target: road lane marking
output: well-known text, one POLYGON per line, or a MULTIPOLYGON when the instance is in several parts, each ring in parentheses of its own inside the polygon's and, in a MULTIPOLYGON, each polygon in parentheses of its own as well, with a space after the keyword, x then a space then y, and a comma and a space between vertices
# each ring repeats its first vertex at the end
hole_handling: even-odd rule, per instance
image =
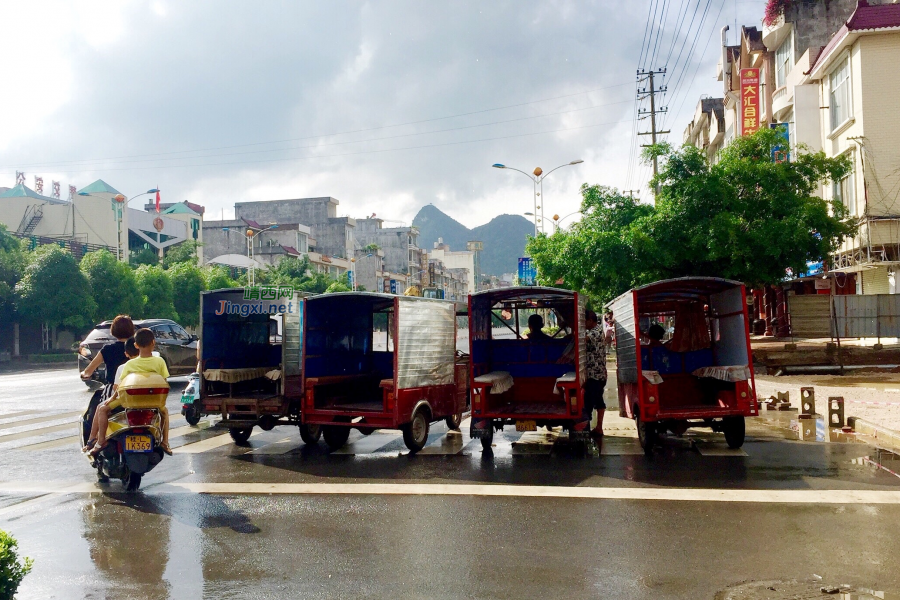
POLYGON ((43 412, 39 410, 26 410, 22 411, 4 414, 0 414, 0 419, 6 419, 29 415, 33 414, 37 414, 43 412))
POLYGON ((433 442, 427 445, 416 454, 421 455, 456 455, 460 453, 470 440, 464 437, 461 432, 455 431, 449 431, 433 442))
POLYGON ((701 456, 731 456, 746 457, 749 455, 741 448, 733 449, 721 444, 697 443, 695 441, 694 446, 701 456))
POLYGON ((72 422, 64 423, 59 425, 37 429, 30 430, 17 433, 0 436, 0 443, 8 442, 31 437, 36 437, 45 434, 68 429, 70 430, 74 429, 77 430, 78 425, 77 421, 70 421, 72 422))
MULTIPOLYGON (((780 504, 871 504, 900 505, 900 491, 882 490, 851 490, 839 489, 817 490, 710 489, 694 488, 529 486, 478 484, 361 483, 255 483, 251 482, 209 483, 174 482, 147 486, 144 490, 144 495, 187 494, 233 495, 291 495, 447 496, 607 500, 708 502, 780 504)), ((109 491, 92 482, 72 483, 20 481, 0 483, 0 494, 51 494, 56 495, 101 493, 109 491)))
POLYGON ((372 453, 398 439, 403 434, 399 431, 391 430, 380 430, 361 438, 329 454, 334 455, 362 455, 372 453))
MULTIPOLYGON (((57 448, 69 445, 81 445, 81 440, 80 435, 74 435, 38 443, 16 447, 12 450, 20 450, 37 451, 57 448)), ((188 425, 170 430, 169 441, 173 440, 201 430, 206 429, 214 425, 214 421, 200 421, 197 426, 192 426, 188 425)))
MULTIPOLYGON (((212 437, 196 442, 186 444, 177 448, 173 448, 173 454, 196 454, 201 453, 221 447, 230 444, 234 444, 234 441, 227 432, 220 435, 212 437)), ((260 429, 255 429, 250 437, 252 438, 265 432, 260 429)))
POLYGON ((60 413, 53 415, 29 419, 20 420, 7 423, 0 424, 0 430, 13 428, 40 423, 50 422, 56 420, 65 419, 80 416, 83 411, 60 413))
POLYGON ((253 449, 245 454, 254 455, 278 455, 285 454, 303 445, 303 443, 299 438, 291 437, 287 437, 275 442, 253 449))
POLYGON ((641 447, 637 438, 623 437, 614 437, 606 434, 602 439, 600 446, 600 454, 608 456, 632 456, 643 455, 644 451, 641 447))

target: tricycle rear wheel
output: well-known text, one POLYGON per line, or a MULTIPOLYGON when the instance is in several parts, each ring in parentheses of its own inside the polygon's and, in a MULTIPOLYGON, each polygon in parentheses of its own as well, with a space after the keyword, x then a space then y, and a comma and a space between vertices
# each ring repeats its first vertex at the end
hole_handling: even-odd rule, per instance
POLYGON ((485 430, 481 438, 482 447, 484 451, 489 451, 492 449, 492 445, 494 433, 494 426, 492 420, 488 419, 486 425, 485 430))
POLYGON ((245 444, 249 439, 252 433, 253 427, 248 427, 246 428, 230 428, 229 433, 235 443, 240 444, 245 444))
POLYGON ((401 426, 404 442, 411 452, 417 452, 424 448, 428 440, 429 428, 429 420, 427 412, 421 408, 414 413, 411 423, 401 426))
POLYGON ((649 455, 652 451, 652 448, 656 441, 657 437, 657 431, 655 423, 649 423, 641 419, 639 410, 636 406, 634 413, 634 418, 640 444, 645 453, 649 455))
POLYGON ((345 426, 322 426, 322 435, 327 446, 332 450, 337 450, 343 447, 347 442, 350 432, 350 428, 345 426))
POLYGON ((321 437, 322 433, 320 425, 306 424, 300 424, 299 429, 300 435, 303 442, 308 445, 313 445, 317 443, 321 437))
POLYGON ((738 417, 727 417, 723 419, 722 429, 729 448, 736 449, 741 447, 745 440, 745 427, 746 429, 745 419, 742 415, 738 417))

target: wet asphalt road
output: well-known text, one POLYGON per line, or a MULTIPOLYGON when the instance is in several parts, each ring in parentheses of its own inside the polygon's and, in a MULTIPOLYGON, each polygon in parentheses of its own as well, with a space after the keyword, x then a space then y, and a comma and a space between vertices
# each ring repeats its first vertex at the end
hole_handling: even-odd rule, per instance
MULTIPOLYGON (((799 442, 788 429, 790 415, 776 414, 751 421, 743 453, 726 452, 720 435, 703 432, 668 441, 650 458, 641 455, 627 422, 611 419, 602 454, 578 458, 545 434, 504 433, 486 455, 480 445, 435 423, 427 451, 410 457, 398 436, 380 432, 364 438, 355 433, 342 453, 329 453, 323 444, 306 448, 293 427, 255 434, 246 447, 234 447, 226 433, 207 420, 190 429, 178 415, 181 380, 173 380, 169 402, 175 455, 145 477, 140 494, 125 495, 116 481, 101 491, 75 442, 75 416, 90 397, 73 370, 0 374, 0 526, 17 536, 23 553, 37 560, 17 598, 548 598, 713 598, 719 590, 742 581, 822 577, 828 581, 898 592, 900 585, 896 556, 900 546, 900 478, 859 460, 879 453, 863 443, 799 442)), ((881 455, 882 463, 900 473, 889 456, 881 455)))

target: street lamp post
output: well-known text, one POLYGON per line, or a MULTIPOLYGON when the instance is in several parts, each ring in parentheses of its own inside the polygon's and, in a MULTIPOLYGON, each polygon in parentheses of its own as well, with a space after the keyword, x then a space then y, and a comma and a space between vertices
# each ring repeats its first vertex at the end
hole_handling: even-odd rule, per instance
POLYGON ((502 169, 510 169, 521 173, 533 181, 534 200, 534 216, 535 238, 538 234, 538 223, 541 224, 540 230, 542 234, 544 230, 544 211, 543 207, 545 203, 542 200, 539 206, 538 201, 543 195, 542 185, 545 178, 554 171, 566 166, 576 165, 584 162, 583 160, 577 159, 545 172, 539 167, 535 168, 531 174, 515 168, 499 163, 493 164, 492 167, 502 169))
POLYGON ((249 226, 246 233, 247 241, 247 247, 248 257, 250 260, 248 267, 248 286, 254 286, 254 272, 253 245, 253 241, 256 236, 277 226, 277 224, 273 223, 270 226, 255 233, 249 226))
MULTIPOLYGON (((124 260, 124 251, 122 241, 122 223, 124 210, 131 201, 144 195, 154 194, 160 191, 155 188, 126 199, 123 194, 118 194, 113 197, 111 201, 111 207, 116 216, 117 228, 117 260, 124 260)), ((92 196, 92 194, 85 192, 79 192, 78 196, 92 196)), ((73 217, 73 232, 74 230, 74 215, 73 217)), ((73 210, 74 208, 74 200, 73 202, 73 210)))
POLYGON ((581 214, 582 211, 575 211, 571 213, 562 217, 557 214, 553 214, 553 219, 555 228, 554 233, 559 231, 560 222, 565 219, 576 214, 581 214))

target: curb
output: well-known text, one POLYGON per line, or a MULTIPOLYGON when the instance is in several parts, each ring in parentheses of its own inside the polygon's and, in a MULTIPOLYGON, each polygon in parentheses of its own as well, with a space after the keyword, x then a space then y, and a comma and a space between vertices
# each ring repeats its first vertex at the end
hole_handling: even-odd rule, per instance
POLYGON ((900 453, 900 433, 880 426, 857 417, 848 417, 847 422, 849 426, 853 428, 854 432, 868 436, 872 438, 877 442, 879 446, 896 453, 900 453))

